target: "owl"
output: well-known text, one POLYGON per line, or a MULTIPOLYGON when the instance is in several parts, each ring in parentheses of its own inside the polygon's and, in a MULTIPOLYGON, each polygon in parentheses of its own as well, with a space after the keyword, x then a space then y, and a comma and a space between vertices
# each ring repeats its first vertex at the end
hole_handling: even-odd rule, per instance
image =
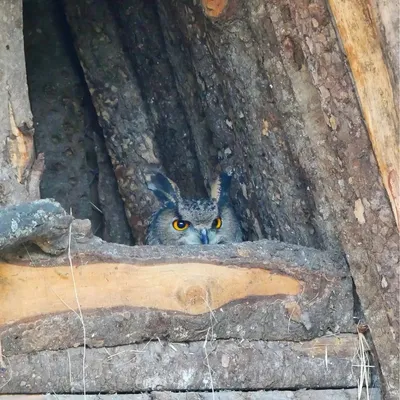
POLYGON ((147 233, 146 244, 151 245, 176 245, 199 244, 218 244, 242 242, 242 233, 239 223, 229 202, 229 192, 231 175, 223 172, 211 187, 211 199, 185 199, 181 197, 179 189, 175 183, 160 172, 151 176, 147 183, 148 188, 153 192, 162 204, 162 208, 153 214, 147 233))

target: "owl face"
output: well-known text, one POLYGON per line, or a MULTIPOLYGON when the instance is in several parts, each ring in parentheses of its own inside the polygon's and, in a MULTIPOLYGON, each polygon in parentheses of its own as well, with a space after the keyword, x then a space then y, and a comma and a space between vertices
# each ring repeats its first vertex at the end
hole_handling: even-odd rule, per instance
POLYGON ((183 245, 186 244, 214 244, 238 242, 242 240, 242 236, 239 224, 234 214, 233 210, 227 202, 227 196, 222 202, 221 189, 214 189, 215 198, 195 200, 181 198, 179 191, 175 183, 170 180, 162 174, 156 174, 148 184, 150 191, 152 189, 164 206, 154 214, 148 230, 147 240, 147 244, 183 245))

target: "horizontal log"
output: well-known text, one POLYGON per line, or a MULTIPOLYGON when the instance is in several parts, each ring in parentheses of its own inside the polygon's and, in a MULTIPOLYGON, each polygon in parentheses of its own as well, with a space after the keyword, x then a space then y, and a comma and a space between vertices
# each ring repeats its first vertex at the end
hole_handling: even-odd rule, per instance
POLYGON ((0 400, 117 400, 214 400, 311 400, 319 400, 324 399, 335 400, 380 400, 380 396, 379 389, 373 388, 369 390, 369 399, 366 396, 365 388, 362 395, 359 399, 357 389, 338 389, 316 390, 280 391, 221 391, 213 393, 207 392, 186 392, 182 393, 176 392, 161 392, 157 391, 149 393, 109 395, 105 394, 87 395, 85 399, 83 395, 56 395, 52 394, 36 395, 0 395, 0 400))
MULTIPOLYGON (((87 392, 133 392, 157 390, 210 390, 213 384, 214 390, 233 390, 323 388, 351 388, 357 385, 357 367, 353 366, 352 359, 357 347, 357 335, 345 334, 346 335, 327 336, 304 343, 236 340, 182 343, 167 343, 156 341, 140 344, 110 348, 87 349, 85 357, 86 385, 87 392)), ((8 357, 6 367, 0 376, 0 393, 74 393, 83 391, 82 367, 83 347, 58 351, 45 351, 32 354, 21 354, 8 357)))
MULTIPOLYGON (((74 276, 80 305, 83 312, 87 335, 87 344, 92 347, 114 346, 139 342, 156 337, 179 341, 203 340, 211 324, 216 338, 240 338, 256 340, 307 340, 323 335, 328 331, 343 332, 354 332, 353 312, 352 281, 342 260, 329 253, 278 242, 267 241, 217 246, 131 247, 105 243, 92 237, 87 243, 75 243, 72 252, 74 276)), ((20 258, 0 263, 0 302, 2 306, 0 317, 0 334, 4 354, 8 355, 43 350, 54 350, 82 345, 83 340, 81 323, 72 309, 78 311, 71 271, 65 254, 56 258, 30 252, 28 259, 25 253, 12 255, 20 258)))

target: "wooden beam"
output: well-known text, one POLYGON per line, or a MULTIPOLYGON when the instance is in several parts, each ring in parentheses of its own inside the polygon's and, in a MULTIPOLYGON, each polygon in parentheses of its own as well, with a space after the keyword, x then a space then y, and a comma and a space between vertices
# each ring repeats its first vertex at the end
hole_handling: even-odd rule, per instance
MULTIPOLYGON (((136 392, 156 390, 211 390, 211 379, 215 390, 239 390, 309 388, 348 388, 357 386, 358 372, 353 362, 353 357, 357 347, 357 335, 346 335, 328 336, 302 343, 286 342, 272 342, 237 340, 223 340, 206 342, 176 343, 152 342, 112 348, 86 349, 86 388, 88 393, 111 392, 136 392), (205 351, 208 356, 208 364, 205 360, 205 351)), ((6 368, 0 376, 0 393, 23 393, 27 394, 82 392, 82 348, 73 348, 68 350, 52 351, 16 355, 8 357, 6 368)))
MULTIPOLYGON (((333 329, 339 332, 354 332, 352 283, 343 260, 331 254, 299 246, 267 241, 234 245, 172 247, 156 246, 131 247, 105 243, 95 238, 79 238, 79 242, 74 240, 71 251, 76 289, 85 320, 88 345, 93 347, 114 346, 142 341, 157 337, 178 341, 199 340, 205 339, 211 316, 215 324, 214 333, 217 338, 246 338, 254 340, 307 340, 320 336, 333 329)), ((33 248, 23 248, 22 253, 14 252, 4 255, 5 260, 0 263, 0 301, 2 308, 0 315, 0 334, 4 355, 71 347, 83 344, 81 325, 72 309, 77 310, 74 286, 66 254, 54 257, 35 252, 33 248)))
POLYGON ((109 395, 105 394, 87 395, 85 399, 83 395, 76 394, 66 395, 42 394, 44 395, 0 395, 0 400, 117 400, 215 400, 297 400, 319 400, 323 399, 336 400, 380 400, 379 389, 375 388, 370 388, 369 393, 370 397, 368 399, 364 388, 361 398, 358 398, 358 389, 337 389, 315 390, 281 391, 218 391, 214 393, 208 392, 185 392, 155 391, 150 393, 109 395))
POLYGON ((391 203, 392 208, 398 228, 400 228, 400 167, 399 128, 398 111, 395 106, 393 89, 379 38, 379 33, 370 14, 369 3, 361 0, 328 0, 336 23, 337 29, 349 62, 360 103, 374 151, 381 173, 382 179, 391 203))

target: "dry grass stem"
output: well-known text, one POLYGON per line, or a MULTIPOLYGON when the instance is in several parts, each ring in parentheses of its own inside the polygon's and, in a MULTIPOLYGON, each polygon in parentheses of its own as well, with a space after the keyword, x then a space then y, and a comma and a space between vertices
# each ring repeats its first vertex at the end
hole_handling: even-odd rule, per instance
POLYGON ((0 339, 0 368, 6 368, 6 365, 3 359, 2 348, 2 344, 0 339))
POLYGON ((103 214, 102 210, 93 203, 91 202, 88 203, 97 211, 102 214, 103 214))
POLYGON ((207 294, 207 298, 203 299, 209 311, 210 319, 210 327, 208 328, 203 346, 204 351, 205 355, 205 360, 209 375, 210 381, 211 391, 212 395, 212 399, 215 400, 215 396, 213 380, 212 372, 213 372, 209 362, 209 354, 207 350, 208 339, 210 334, 211 340, 211 341, 215 340, 214 329, 214 322, 216 323, 218 322, 214 313, 208 300, 208 292, 207 294))
POLYGON ((328 346, 325 346, 325 367, 327 371, 328 369, 328 346))
POLYGON ((69 370, 69 379, 71 391, 72 391, 72 375, 71 360, 69 350, 67 349, 68 364, 69 370))
MULTIPOLYGON (((71 250, 72 225, 72 224, 71 223, 69 227, 68 246, 68 257, 71 274, 75 296, 76 301, 78 309, 79 319, 81 323, 82 327, 83 335, 83 345, 82 368, 82 376, 83 392, 84 400, 86 400, 86 370, 85 372, 86 366, 86 344, 87 340, 86 335, 86 328, 80 303, 78 294, 76 282, 74 273, 74 269, 72 261, 71 250)), ((72 209, 70 213, 72 216, 72 209)))
POLYGON ((363 392, 363 387, 365 387, 366 400, 370 400, 369 385, 370 387, 370 368, 374 368, 370 364, 368 353, 370 350, 369 346, 363 332, 365 332, 365 328, 359 325, 357 330, 358 332, 358 343, 353 359, 353 367, 359 368, 358 389, 358 394, 357 399, 361 400, 363 392), (359 362, 354 363, 355 359, 359 362))

